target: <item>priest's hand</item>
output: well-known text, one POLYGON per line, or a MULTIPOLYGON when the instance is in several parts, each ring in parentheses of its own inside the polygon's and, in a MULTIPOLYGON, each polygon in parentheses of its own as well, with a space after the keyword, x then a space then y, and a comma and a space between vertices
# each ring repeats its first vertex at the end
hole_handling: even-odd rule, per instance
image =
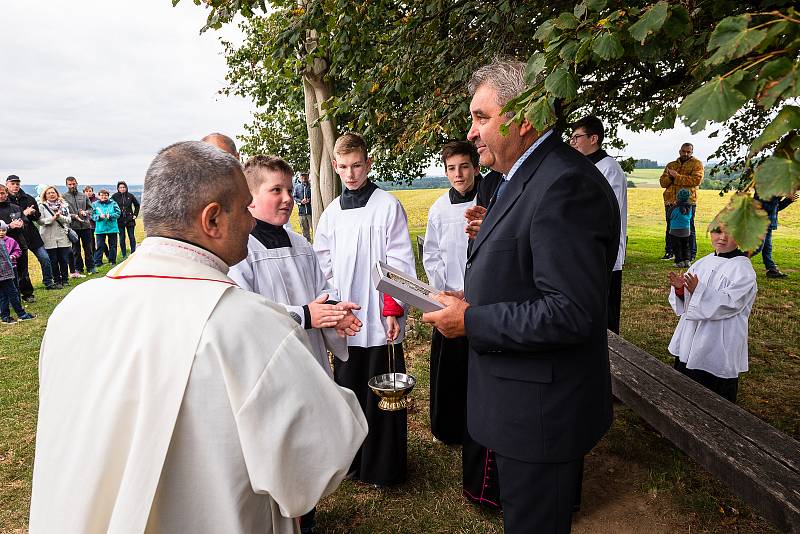
POLYGON ((465 336, 466 334, 464 319, 465 313, 470 304, 463 299, 463 293, 459 292, 446 292, 431 296, 444 305, 444 309, 423 314, 422 319, 425 322, 431 324, 447 338, 453 338, 465 336), (461 297, 455 295, 460 293, 461 297))
MULTIPOLYGON (((309 312, 311 316, 311 324, 312 328, 328 328, 335 327, 340 320, 344 319, 348 312, 346 306, 341 303, 337 304, 325 304, 329 297, 328 294, 322 294, 316 299, 308 304, 309 312)), ((348 305, 353 303, 344 303, 348 305)))
MULTIPOLYGON (((336 324, 334 328, 339 336, 343 338, 347 336, 354 336, 361 329, 362 323, 351 311, 348 311, 347 315, 336 324)), ((360 306, 355 305, 354 309, 360 309, 360 306)), ((351 302, 346 304, 352 304, 351 302)))
POLYGON ((685 285, 686 289, 690 293, 694 292, 699 282, 698 276, 692 273, 684 273, 685 285))
POLYGON ((388 316, 386 319, 386 332, 388 341, 393 342, 399 336, 400 332, 400 326, 398 321, 396 317, 392 316, 388 316))

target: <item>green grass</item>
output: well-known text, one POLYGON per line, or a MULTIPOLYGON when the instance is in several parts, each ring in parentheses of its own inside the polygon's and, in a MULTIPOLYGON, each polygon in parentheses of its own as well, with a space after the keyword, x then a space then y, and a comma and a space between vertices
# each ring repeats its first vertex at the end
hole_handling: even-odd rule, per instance
MULTIPOLYGON (((319 532, 408 533, 417 532, 502 533, 501 518, 468 505, 460 496, 460 451, 433 442, 429 429, 428 400, 428 342, 431 328, 419 322, 417 313, 410 318, 406 349, 410 370, 419 379, 409 420, 409 482, 401 487, 383 491, 348 481, 318 507, 319 532)), ((587 460, 586 493, 604 494, 605 484, 614 483, 648 497, 647 511, 633 510, 627 528, 630 533, 649 527, 650 513, 669 515, 679 531, 761 533, 773 530, 766 521, 752 513, 727 490, 622 405, 617 405, 614 426, 587 460), (632 469, 620 475, 620 466, 632 469), (602 482, 590 482, 596 474, 602 482)), ((775 260, 790 277, 782 280, 766 280, 760 258, 753 258, 760 289, 750 322, 750 372, 741 377, 740 405, 796 439, 800 437, 800 357, 797 340, 800 336, 800 300, 797 289, 800 276, 800 209, 794 205, 781 213, 781 228, 774 234, 775 260)), ((38 347, 50 312, 67 291, 44 292, 40 285, 36 290, 37 302, 27 307, 37 316, 35 321, 0 328, 0 532, 26 531, 36 421, 38 347)), ((677 321, 666 301, 668 263, 658 260, 663 252, 663 207, 660 189, 637 188, 629 190, 629 243, 623 282, 622 336, 666 362, 672 361, 665 350, 677 321)), ((438 190, 396 191, 408 213, 412 240, 424 233, 428 206, 444 191, 438 190)), ((699 256, 711 251, 704 227, 727 201, 713 191, 700 191, 698 212, 699 256)), ((575 532, 594 532, 592 518, 602 513, 602 506, 585 497, 588 506, 575 532)), ((90 343, 95 332, 82 332, 84 343, 90 343)), ((300 229, 295 214, 293 228, 300 229)))
POLYGON ((660 188, 659 179, 663 172, 663 169, 635 169, 634 172, 627 174, 629 181, 633 181, 636 185, 637 188, 660 188))

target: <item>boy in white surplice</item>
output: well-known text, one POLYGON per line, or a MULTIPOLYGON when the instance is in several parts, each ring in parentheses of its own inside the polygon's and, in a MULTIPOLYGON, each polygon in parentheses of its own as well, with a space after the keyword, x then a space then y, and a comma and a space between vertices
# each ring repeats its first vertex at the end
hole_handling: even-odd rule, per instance
POLYGON ((732 236, 712 222, 711 239, 715 252, 702 258, 692 265, 683 276, 669 272, 670 290, 669 302, 680 319, 668 349, 675 357, 675 369, 723 397, 735 403, 737 395, 739 373, 748 371, 748 319, 757 294, 756 276, 749 257, 739 249, 737 243, 732 236))
POLYGON ((244 171, 253 199, 250 210, 257 223, 249 237, 247 258, 230 268, 229 276, 243 288, 259 294, 271 301, 284 305, 290 316, 306 330, 316 357, 329 376, 333 376, 327 353, 328 349, 339 359, 348 360, 346 335, 353 335, 360 330, 361 323, 350 311, 359 308, 357 304, 336 301, 337 293, 323 275, 313 250, 304 237, 284 227, 293 210, 292 167, 282 159, 272 156, 256 155, 244 164, 244 171))

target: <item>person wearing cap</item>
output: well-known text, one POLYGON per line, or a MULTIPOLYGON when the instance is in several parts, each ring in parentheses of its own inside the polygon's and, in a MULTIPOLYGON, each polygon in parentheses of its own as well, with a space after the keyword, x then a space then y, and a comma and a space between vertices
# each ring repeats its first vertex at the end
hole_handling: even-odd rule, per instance
POLYGON ((9 175, 6 180, 6 186, 8 190, 8 201, 18 207, 19 219, 23 221, 22 231, 17 235, 21 238, 15 237, 23 251, 18 263, 19 290, 23 300, 27 302, 34 302, 34 291, 28 269, 28 249, 32 252, 40 263, 43 281, 46 289, 51 290, 59 289, 54 285, 51 263, 42 239, 34 223, 40 219, 41 215, 38 209, 36 200, 21 189, 21 179, 16 175, 9 175))

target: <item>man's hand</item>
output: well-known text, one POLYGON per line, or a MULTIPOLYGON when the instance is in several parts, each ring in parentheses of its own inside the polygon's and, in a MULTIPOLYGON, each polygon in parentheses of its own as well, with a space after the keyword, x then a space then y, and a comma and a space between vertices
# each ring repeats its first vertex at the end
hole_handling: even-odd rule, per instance
POLYGON ((673 178, 675 178, 679 175, 678 172, 673 169, 667 169, 667 173, 673 178))
POLYGON ((386 328, 387 340, 391 342, 395 340, 399 336, 400 330, 399 322, 396 317, 392 316, 388 316, 386 319, 386 328))
POLYGON ((347 311, 341 304, 334 305, 325 303, 328 299, 328 294, 323 294, 307 305, 311 316, 311 326, 314 328, 328 328, 335 327, 339 321, 345 318, 347 311))
POLYGON ((20 219, 16 219, 11 221, 8 225, 11 229, 16 229, 20 228, 24 226, 24 222, 20 219))
POLYGON ((699 283, 699 279, 697 275, 690 273, 685 273, 684 276, 685 282, 685 286, 689 293, 693 293, 699 283))
POLYGON ((425 322, 431 324, 447 338, 452 338, 461 337, 466 335, 464 320, 465 311, 471 305, 463 299, 463 292, 460 296, 454 296, 461 292, 447 292, 433 295, 433 298, 445 305, 444 309, 423 314, 422 319, 425 322))
POLYGON ((26 216, 30 216, 31 214, 35 212, 35 208, 33 206, 29 206, 23 210, 23 214, 26 216))
POLYGON ((339 337, 354 336, 361 329, 362 323, 352 312, 348 312, 346 316, 337 323, 334 327, 339 337))
POLYGON ((465 219, 467 220, 467 224, 465 228, 465 231, 470 239, 474 239, 476 237, 484 218, 485 218, 487 211, 485 207, 475 205, 465 210, 465 219))

